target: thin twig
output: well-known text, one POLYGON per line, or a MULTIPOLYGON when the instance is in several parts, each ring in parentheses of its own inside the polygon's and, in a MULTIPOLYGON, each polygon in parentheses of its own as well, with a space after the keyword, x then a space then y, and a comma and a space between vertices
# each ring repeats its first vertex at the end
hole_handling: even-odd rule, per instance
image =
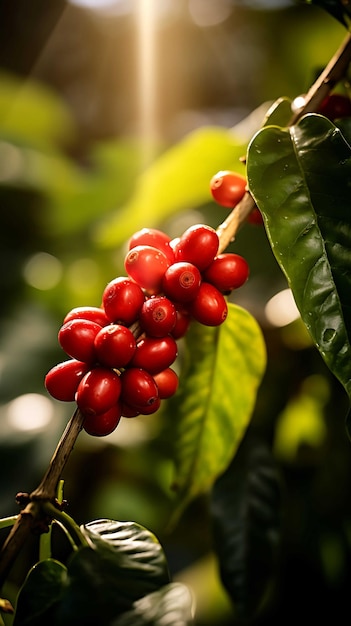
POLYGON ((30 494, 28 503, 18 516, 16 521, 5 541, 0 552, 0 589, 3 584, 15 559, 19 553, 27 538, 34 528, 38 526, 43 519, 44 523, 45 528, 47 515, 40 502, 54 501, 58 484, 64 467, 72 451, 77 438, 82 428, 83 416, 79 410, 77 409, 69 421, 63 434, 53 455, 48 468, 39 486, 30 494))
MULTIPOLYGON (((328 94, 345 75, 351 60, 351 34, 348 34, 323 71, 304 97, 304 103, 303 107, 293 114, 287 126, 289 127, 295 124, 306 114, 318 111, 320 105, 328 94)), ((234 239, 239 229, 245 222, 248 216, 256 206, 251 194, 247 191, 242 199, 235 207, 223 223, 218 226, 217 231, 220 240, 219 253, 223 252, 234 239)))
POLYGON ((76 410, 68 423, 64 432, 53 455, 48 468, 40 484, 30 495, 31 499, 39 500, 37 499, 54 500, 57 492, 57 486, 61 477, 63 470, 75 444, 77 438, 82 429, 84 417, 80 410, 76 410))
POLYGON ((19 514, 15 523, 5 541, 2 547, 0 562, 0 590, 4 583, 15 559, 17 556, 40 516, 40 506, 34 502, 29 502, 23 511, 19 514))

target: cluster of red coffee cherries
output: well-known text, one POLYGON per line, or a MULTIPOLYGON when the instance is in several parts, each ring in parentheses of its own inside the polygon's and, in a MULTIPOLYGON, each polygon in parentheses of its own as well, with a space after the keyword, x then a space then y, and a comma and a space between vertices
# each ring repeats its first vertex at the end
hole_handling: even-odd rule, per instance
POLYGON ((87 433, 97 436, 107 435, 115 430, 121 418, 150 414, 157 411, 162 400, 171 397, 178 388, 178 377, 172 366, 178 354, 177 340, 184 336, 192 319, 209 326, 219 326, 226 318, 228 309, 225 295, 245 284, 249 273, 248 264, 242 256, 232 253, 219 253, 219 239, 216 231, 208 225, 198 224, 189 228, 178 238, 171 240, 167 234, 157 229, 145 228, 137 232, 131 237, 124 263, 126 274, 109 282, 103 291, 101 307, 88 306, 72 309, 65 317, 58 333, 59 344, 70 358, 52 368, 45 377, 45 386, 53 397, 62 401, 75 401, 84 416, 83 428, 87 433))

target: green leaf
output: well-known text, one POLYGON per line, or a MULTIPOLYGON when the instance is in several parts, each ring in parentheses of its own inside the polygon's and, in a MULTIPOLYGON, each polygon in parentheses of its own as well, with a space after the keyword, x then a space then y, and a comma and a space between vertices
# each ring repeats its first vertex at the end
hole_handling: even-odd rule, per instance
POLYGON ((190 626, 193 624, 192 613, 193 606, 192 596, 188 588, 184 585, 180 583, 170 583, 159 590, 148 595, 135 602, 132 611, 129 611, 113 622, 112 626, 161 626, 175 624, 178 626, 190 626))
POLYGON ((217 127, 206 127, 195 131, 162 155, 140 176, 135 191, 129 201, 122 207, 96 231, 96 239, 100 244, 108 247, 121 245, 137 230, 146 226, 153 227, 163 220, 180 211, 199 206, 211 201, 209 184, 213 175, 225 165, 225 169, 244 169, 239 160, 246 150, 246 145, 236 137, 233 131, 217 127))
POLYGON ((262 126, 275 125, 284 126, 288 123, 292 116, 292 103, 290 99, 285 97, 281 97, 274 102, 268 110, 264 119, 262 126))
POLYGON ((19 79, 13 75, 1 72, 0 77, 0 136, 16 142, 27 143, 38 148, 47 148, 71 141, 75 131, 73 120, 68 109, 55 93, 32 79, 28 80, 19 79))
POLYGON ((341 118, 334 120, 334 124, 340 129, 347 142, 351 145, 351 118, 349 117, 344 117, 346 118, 341 118))
POLYGON ((214 537, 214 544, 219 561, 221 579, 234 604, 237 615, 245 623, 249 622, 259 609, 276 572, 281 530, 281 499, 279 475, 270 452, 263 443, 246 437, 239 449, 238 453, 226 472, 216 481, 212 494, 211 509, 214 537))
POLYGON ((56 611, 57 605, 62 594, 67 575, 66 567, 59 562, 53 559, 47 559, 36 564, 30 571, 19 593, 17 602, 15 618, 13 624, 15 626, 46 626, 50 623, 54 623, 54 618, 56 611))
POLYGON ((105 548, 113 549, 120 566, 124 571, 122 576, 127 577, 130 571, 132 577, 140 576, 149 580, 145 582, 145 586, 158 587, 170 581, 166 559, 161 545, 155 535, 144 527, 134 522, 119 522, 107 519, 101 519, 89 523, 84 526, 84 531, 99 550, 105 548))
POLYGON ((303 320, 328 367, 341 382, 350 398, 351 394, 351 228, 350 217, 351 195, 351 149, 339 129, 322 116, 310 114, 304 117, 299 124, 288 129, 268 127, 256 134, 248 149, 248 178, 250 190, 263 215, 273 251, 290 285, 303 320))
POLYGON ((178 492, 180 505, 183 506, 194 497, 209 490, 215 480, 228 466, 241 441, 251 417, 255 403, 257 390, 264 372, 266 361, 265 346, 260 329, 254 319, 247 311, 230 303, 228 316, 224 324, 217 328, 205 327, 199 324, 194 324, 187 336, 187 349, 190 357, 181 378, 182 383, 178 395, 180 406, 174 420, 175 488, 178 492))
POLYGON ((58 614, 58 624, 64 626, 83 623, 87 626, 95 624, 105 626, 123 612, 131 609, 135 601, 169 583, 169 575, 163 549, 153 534, 142 526, 132 522, 120 522, 102 519, 92 522, 81 528, 93 546, 80 549, 72 558, 68 565, 68 583, 58 614))

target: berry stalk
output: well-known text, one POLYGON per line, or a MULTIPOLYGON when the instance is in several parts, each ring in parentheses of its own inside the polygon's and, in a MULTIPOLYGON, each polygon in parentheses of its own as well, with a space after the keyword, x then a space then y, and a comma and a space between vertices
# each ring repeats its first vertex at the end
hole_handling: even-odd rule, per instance
POLYGON ((35 490, 30 494, 31 500, 45 500, 54 501, 57 491, 57 487, 63 470, 75 444, 77 438, 82 428, 84 417, 78 407, 69 421, 53 455, 47 470, 41 482, 35 490))
MULTIPOLYGON (((309 113, 316 112, 325 98, 338 82, 340 82, 345 75, 351 60, 351 34, 348 34, 325 68, 310 88, 304 99, 304 103, 303 107, 296 111, 289 121, 288 126, 292 126, 296 124, 300 118, 309 113)), ((256 206, 254 201, 248 190, 243 197, 228 216, 225 221, 218 226, 217 231, 220 242, 218 254, 224 251, 227 247, 234 239, 239 229, 245 222, 250 214, 256 206)))

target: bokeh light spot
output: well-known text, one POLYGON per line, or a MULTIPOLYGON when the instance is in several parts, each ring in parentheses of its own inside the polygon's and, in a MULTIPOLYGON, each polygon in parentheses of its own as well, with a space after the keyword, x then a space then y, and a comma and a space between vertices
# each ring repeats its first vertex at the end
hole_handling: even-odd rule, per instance
POLYGON ((201 27, 207 27, 216 25, 222 23, 230 16, 232 9, 231 3, 227 0, 216 0, 215 2, 212 0, 190 0, 189 5, 189 11, 192 19, 195 24, 201 27))
POLYGON ((18 431, 26 431, 41 430, 47 427, 54 415, 54 410, 52 402, 43 395, 35 393, 28 393, 17 397, 8 404, 7 411, 7 421, 11 427, 18 431))
POLYGON ((14 180, 22 174, 23 170, 23 157, 20 149, 13 145, 4 141, 0 141, 0 163, 1 161, 0 180, 2 182, 10 182, 14 180))
POLYGON ((69 3, 75 6, 82 7, 80 8, 90 9, 98 11, 109 11, 118 14, 122 14, 130 12, 130 1, 126 0, 69 0, 69 3))
POLYGON ((32 256, 27 262, 24 267, 23 274, 26 281, 30 286, 40 290, 48 290, 53 288, 57 285, 61 278, 63 269, 60 261, 53 255, 43 252, 39 252, 32 256))
POLYGON ((273 296, 267 303, 265 307, 265 315, 267 320, 272 326, 279 327, 283 327, 297 320, 300 316, 291 289, 284 289, 273 296))

